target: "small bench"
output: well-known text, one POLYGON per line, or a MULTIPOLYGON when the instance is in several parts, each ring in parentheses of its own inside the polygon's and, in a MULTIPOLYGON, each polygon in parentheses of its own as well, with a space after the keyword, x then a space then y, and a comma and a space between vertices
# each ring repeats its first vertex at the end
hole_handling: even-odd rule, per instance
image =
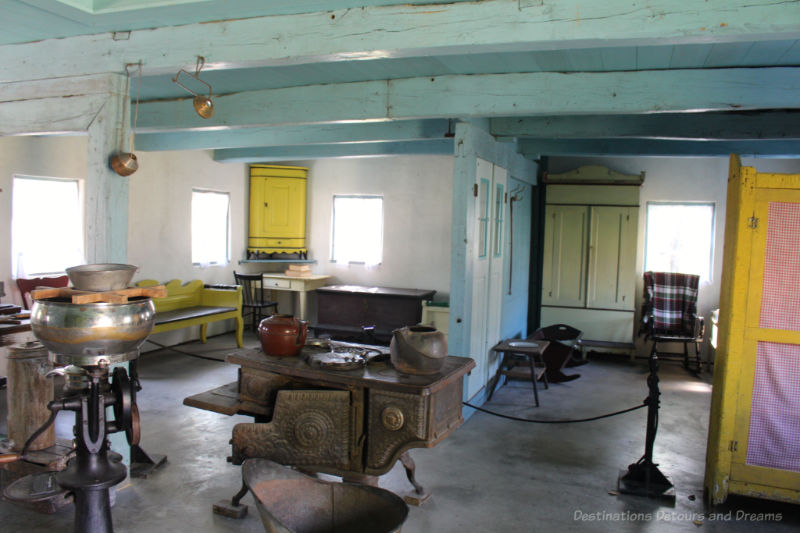
MULTIPOLYGON (((233 285, 204 285, 201 280, 195 280, 182 284, 180 280, 174 279, 165 284, 167 297, 153 298, 156 311, 154 333, 159 333, 199 325, 201 343, 207 343, 207 328, 209 323, 230 319, 236 320, 236 341, 238 349, 243 347, 242 290, 241 286, 233 285)), ((154 280, 142 280, 137 283, 137 287, 147 287, 160 284, 154 280)))

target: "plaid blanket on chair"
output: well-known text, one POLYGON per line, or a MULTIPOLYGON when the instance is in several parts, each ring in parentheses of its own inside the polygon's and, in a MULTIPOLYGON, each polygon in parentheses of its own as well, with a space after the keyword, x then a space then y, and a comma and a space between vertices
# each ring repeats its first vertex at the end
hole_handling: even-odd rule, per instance
POLYGON ((699 282, 699 275, 689 274, 661 272, 644 272, 644 304, 643 317, 647 320, 652 319, 652 324, 648 324, 650 334, 663 334, 679 336, 694 336, 695 321, 697 311, 696 306, 699 282))

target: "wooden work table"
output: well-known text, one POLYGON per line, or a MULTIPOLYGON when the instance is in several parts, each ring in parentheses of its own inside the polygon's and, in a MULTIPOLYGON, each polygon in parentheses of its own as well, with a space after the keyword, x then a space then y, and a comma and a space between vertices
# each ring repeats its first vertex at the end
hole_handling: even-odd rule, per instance
MULTIPOLYGON (((251 457, 267 458, 280 463, 341 476, 346 479, 377 483, 377 476, 389 472, 399 458, 405 467, 409 478, 416 490, 411 503, 420 503, 428 495, 414 479, 414 465, 406 451, 411 448, 433 447, 463 423, 461 411, 463 376, 476 366, 473 359, 449 356, 441 372, 433 376, 415 376, 398 373, 386 359, 350 370, 334 370, 307 362, 311 348, 305 348, 298 357, 275 357, 266 355, 259 349, 237 350, 229 354, 226 360, 241 367, 238 381, 186 398, 184 404, 229 415, 242 414, 254 417, 254 423, 239 424, 233 429, 232 460, 236 465, 251 457)), ((387 347, 368 347, 386 351, 387 347)))

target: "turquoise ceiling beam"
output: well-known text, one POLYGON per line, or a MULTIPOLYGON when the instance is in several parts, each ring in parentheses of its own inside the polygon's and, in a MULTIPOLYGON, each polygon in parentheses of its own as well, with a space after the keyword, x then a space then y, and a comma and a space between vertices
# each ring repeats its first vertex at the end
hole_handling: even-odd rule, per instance
POLYGON ((744 156, 781 157, 800 158, 800 140, 694 141, 682 141, 647 139, 549 140, 520 139, 518 143, 519 152, 527 157, 552 156, 651 156, 674 157, 688 156, 692 157, 713 156, 727 157, 731 152, 744 156))
POLYGON ((391 142, 344 144, 324 144, 297 146, 248 148, 214 150, 214 160, 220 162, 248 163, 290 161, 331 158, 373 157, 393 155, 454 155, 454 144, 452 138, 425 141, 391 142))
POLYGON ((372 6, 304 14, 280 15, 164 27, 118 35, 102 34, 0 46, 0 81, 25 80, 108 72, 122 72, 125 64, 143 61, 145 75, 173 73, 180 67, 193 68, 197 54, 206 57, 206 69, 218 69, 312 63, 324 61, 348 61, 390 57, 424 57, 440 55, 667 44, 704 43, 786 39, 795 39, 800 31, 797 1, 751 0, 651 0, 641 4, 627 0, 588 2, 581 0, 553 0, 520 4, 520 0, 488 0, 442 4, 435 9, 425 5, 372 6))
POLYGON ((442 139, 448 131, 450 121, 441 119, 425 120, 393 121, 385 122, 318 124, 308 126, 262 127, 176 132, 157 131, 146 133, 138 131, 135 139, 137 150, 148 151, 213 149, 302 145, 338 143, 391 142, 442 139))
MULTIPOLYGON (((4 20, 11 28, 25 27, 19 36, 5 34, 0 30, 0 43, 5 44, 117 31, 142 30, 161 26, 211 22, 226 19, 235 19, 331 11, 369 6, 381 6, 397 4, 398 0, 247 0, 225 1, 191 0, 187 1, 133 0, 118 1, 114 0, 3 0, 4 20), (37 24, 31 24, 30 20, 36 20, 37 24)), ((404 3, 422 5, 438 3, 441 0, 407 0, 404 3)), ((471 1, 467 0, 450 0, 450 2, 471 1)))
POLYGON ((800 107, 800 68, 782 68, 683 70, 582 73, 522 73, 487 75, 464 75, 310 86, 253 91, 215 97, 215 116, 207 121, 197 116, 189 100, 145 102, 140 105, 138 124, 144 130, 182 130, 344 122, 457 117, 497 117, 570 114, 574 115, 718 111, 761 109, 788 109, 800 107))
POLYGON ((783 111, 708 113, 672 113, 633 115, 597 115, 502 118, 491 120, 491 133, 500 140, 511 140, 515 138, 560 139, 642 138, 688 140, 800 139, 800 111, 783 111))
POLYGON ((200 118, 194 111, 191 98, 184 99, 141 102, 139 109, 137 128, 145 131, 168 130, 210 130, 227 128, 345 122, 376 121, 388 120, 386 108, 388 94, 386 81, 365 82, 308 86, 252 91, 214 97, 215 114, 211 119, 200 118))

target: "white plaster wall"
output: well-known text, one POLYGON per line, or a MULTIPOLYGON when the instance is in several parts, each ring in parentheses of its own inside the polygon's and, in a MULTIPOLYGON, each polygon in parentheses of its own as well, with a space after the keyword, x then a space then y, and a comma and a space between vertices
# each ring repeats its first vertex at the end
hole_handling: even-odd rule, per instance
MULTIPOLYGON (((307 230, 309 257, 318 261, 311 267, 315 273, 332 275, 329 284, 342 283, 434 289, 438 298, 447 298, 450 278, 450 228, 452 197, 452 156, 399 156, 361 159, 336 159, 285 163, 308 167, 307 230), (331 211, 333 194, 379 194, 385 196, 384 259, 379 266, 341 265, 330 262, 331 211)), ((237 264, 244 258, 248 228, 249 179, 247 165, 214 162, 210 152, 186 151, 182 152, 148 152, 138 154, 140 168, 130 179, 130 199, 128 261, 140 267, 136 279, 153 279, 163 282, 175 278, 183 280, 200 279, 207 283, 233 283, 233 272, 283 271, 287 264, 237 264), (232 208, 231 229, 232 263, 223 267, 200 268, 191 264, 190 230, 192 186, 230 192, 232 208)), ((169 344, 197 338, 196 327, 156 336, 155 341, 169 344)), ((281 312, 291 312, 293 294, 277 292, 281 312)), ((211 324, 210 335, 232 328, 232 324, 211 324)), ((316 319, 316 301, 312 295, 309 299, 309 318, 316 319)))
POLYGON ((747 166, 754 167, 757 172, 766 173, 788 173, 795 174, 800 173, 800 159, 755 158, 745 156, 742 160, 742 165, 747 166))
MULTIPOLYGON (((22 301, 13 278, 13 268, 11 256, 12 185, 14 173, 34 176, 82 179, 86 178, 88 145, 86 136, 28 137, 0 137, 0 204, 0 279, 4 282, 6 295, 1 302, 22 305, 22 301)), ((25 216, 48 216, 53 218, 53 223, 57 224, 57 213, 41 213, 33 212, 25 216)))
POLYGON ((449 296, 450 276, 450 243, 452 202, 453 156, 392 156, 375 158, 317 160, 295 163, 309 168, 308 209, 308 235, 309 257, 318 261, 311 269, 316 273, 332 275, 329 284, 354 284, 437 290, 436 299, 445 299, 449 296), (338 264, 330 261, 332 203, 334 194, 353 194, 382 195, 384 199, 384 247, 382 264, 371 267, 338 264))
MULTIPOLYGON (((209 283, 234 284, 233 270, 239 268, 238 261, 243 258, 246 244, 248 213, 248 178, 246 165, 214 162, 210 151, 181 151, 177 152, 151 152, 137 153, 140 169, 130 177, 129 204, 128 262, 140 267, 133 281, 152 279, 163 282, 178 278, 184 282, 196 279, 209 283), (202 268, 191 263, 191 194, 194 187, 230 193, 231 206, 231 261, 228 265, 202 268)), ((174 344, 199 337, 199 327, 193 327, 157 335, 153 339, 162 344, 174 344)), ((213 335, 234 329, 233 320, 210 324, 208 334, 213 335)))
POLYGON ((140 267, 135 279, 153 279, 164 282, 177 278, 185 281, 200 279, 207 283, 234 283, 233 271, 244 256, 246 241, 248 213, 247 199, 248 191, 247 167, 243 164, 219 163, 213 161, 211 151, 181 151, 177 152, 138 152, 139 170, 130 177, 129 210, 128 261, 140 267), (199 267, 191 263, 191 197, 193 187, 230 193, 231 206, 231 262, 223 266, 199 267))

